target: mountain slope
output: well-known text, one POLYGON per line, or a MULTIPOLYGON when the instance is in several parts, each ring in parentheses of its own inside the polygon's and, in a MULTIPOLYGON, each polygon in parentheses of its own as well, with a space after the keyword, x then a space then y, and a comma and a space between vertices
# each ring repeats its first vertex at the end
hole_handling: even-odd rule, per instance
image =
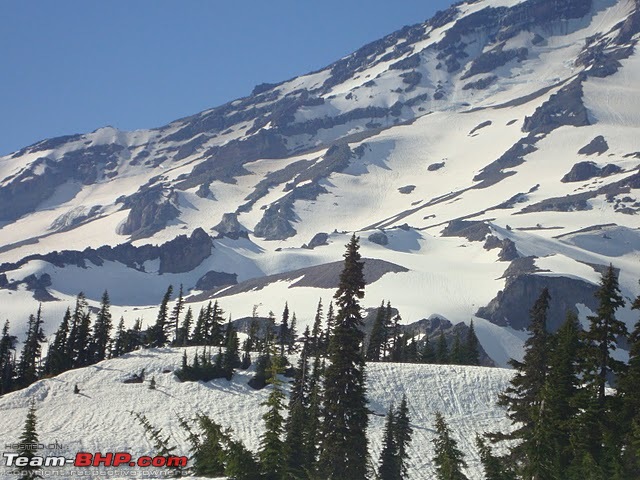
MULTIPOLYGON (((14 443, 22 427, 30 398, 36 399, 39 441, 47 445, 58 442, 72 458, 76 452, 126 451, 136 458, 142 455, 155 455, 155 449, 130 412, 145 414, 154 426, 163 428, 163 434, 171 434, 173 444, 179 446, 176 455, 188 455, 189 444, 186 434, 177 423, 176 415, 189 418, 199 412, 210 415, 213 420, 228 428, 253 451, 257 450, 263 427, 260 417, 266 408, 261 404, 269 394, 269 388, 257 392, 246 385, 252 372, 239 372, 231 382, 221 380, 205 383, 179 382, 171 372, 181 364, 182 349, 151 350, 136 352, 89 367, 73 370, 53 378, 42 380, 23 390, 0 397, 0 410, 6 413, 1 441, 5 444, 14 443), (124 380, 143 370, 147 380, 145 384, 123 384, 124 380), (153 375, 157 383, 157 390, 148 390, 148 383, 153 375), (78 385, 81 394, 73 394, 74 385, 78 385)), ((498 428, 509 428, 504 412, 495 403, 497 393, 505 388, 511 375, 508 370, 478 367, 419 365, 380 363, 367 365, 369 408, 375 413, 370 416, 369 438, 371 455, 377 461, 381 447, 384 416, 391 403, 400 401, 403 394, 407 395, 410 417, 414 432, 410 450, 409 470, 411 478, 431 478, 434 472, 432 439, 434 435, 433 426, 436 410, 444 414, 467 457, 469 479, 483 478, 474 444, 475 434, 498 428)), ((195 352, 195 348, 187 348, 190 358, 195 352)), ((83 471, 85 478, 99 478, 83 471)), ((72 469, 67 475, 74 477, 72 469)))
MULTIPOLYGON (((556 327, 566 308, 577 309, 584 323, 602 264, 620 268, 623 293, 628 299, 638 295, 640 148, 637 141, 640 124, 639 56, 636 50, 640 20, 640 2, 628 0, 488 0, 458 4, 422 24, 407 27, 361 49, 322 70, 275 85, 258 85, 251 95, 152 130, 124 132, 108 127, 89 134, 46 140, 0 159, 0 263, 0 291, 6 315, 21 321, 39 298, 51 300, 44 308, 50 333, 75 294, 82 289, 95 302, 106 287, 117 309, 130 323, 139 315, 148 323, 167 284, 182 284, 200 300, 215 295, 233 316, 248 316, 253 305, 278 312, 287 299, 303 325, 311 320, 319 296, 327 300, 332 290, 318 286, 287 288, 294 282, 281 280, 260 290, 225 295, 220 286, 338 261, 351 231, 362 235, 364 256, 396 264, 402 271, 384 273, 367 289, 367 306, 389 298, 408 323, 437 313, 457 323, 475 318, 483 345, 500 365, 520 352, 527 311, 541 285, 548 284, 555 302, 552 325, 556 327), (218 282, 204 288, 206 275, 218 282), (52 251, 72 251, 52 259, 52 251)), ((630 324, 635 317, 626 309, 621 315, 630 324)))

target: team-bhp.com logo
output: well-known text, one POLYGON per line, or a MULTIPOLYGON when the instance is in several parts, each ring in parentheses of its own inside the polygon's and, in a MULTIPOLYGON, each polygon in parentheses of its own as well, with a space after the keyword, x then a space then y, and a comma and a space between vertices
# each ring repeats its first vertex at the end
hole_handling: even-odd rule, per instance
POLYGON ((75 458, 68 458, 64 456, 26 456, 15 453, 2 453, 5 458, 5 466, 10 467, 61 467, 71 465, 75 467, 144 467, 165 467, 172 468, 187 467, 188 458, 184 456, 142 456, 135 459, 128 453, 124 452, 94 453, 80 452, 75 455, 75 458))

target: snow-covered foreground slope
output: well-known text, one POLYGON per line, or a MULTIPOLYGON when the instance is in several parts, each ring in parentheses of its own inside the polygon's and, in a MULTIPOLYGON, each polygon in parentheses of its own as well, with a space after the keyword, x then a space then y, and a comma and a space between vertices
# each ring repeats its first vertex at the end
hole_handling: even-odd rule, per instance
MULTIPOLYGON (((179 367, 183 349, 153 349, 139 351, 89 367, 67 372, 54 378, 42 380, 24 390, 1 397, 2 427, 0 431, 0 444, 16 443, 22 429, 29 402, 33 398, 37 408, 39 441, 45 444, 58 443, 67 449, 66 455, 72 457, 78 452, 99 452, 120 451, 129 452, 135 457, 155 454, 153 447, 130 412, 138 412, 146 415, 154 426, 162 427, 164 433, 169 434, 178 446, 177 455, 188 454, 188 443, 184 432, 177 423, 176 416, 189 417, 201 411, 224 426, 232 428, 237 438, 242 439, 251 450, 256 451, 263 428, 261 416, 265 409, 261 404, 268 396, 269 388, 257 392, 246 385, 252 371, 237 373, 231 382, 219 380, 207 383, 179 382, 171 371, 179 367), (144 369, 147 380, 144 384, 123 384, 123 380, 144 369), (148 385, 152 375, 157 383, 157 390, 149 390, 148 385), (82 390, 80 394, 72 393, 75 384, 82 390)), ((403 394, 407 395, 414 434, 410 450, 410 479, 432 479, 434 474, 432 441, 435 411, 440 411, 444 414, 466 456, 469 479, 482 478, 474 443, 476 433, 508 429, 509 424, 502 410, 495 405, 497 394, 505 388, 511 376, 511 371, 496 368, 378 363, 367 365, 367 383, 369 406, 372 411, 369 430, 370 452, 374 459, 378 458, 381 446, 384 415, 392 402, 399 402, 403 394)), ((188 348, 191 357, 196 349, 188 348)), ((7 478, 0 469, 0 478, 7 478)), ((69 478, 75 478, 70 469, 69 478)))
MULTIPOLYGON (((630 302, 640 293, 640 109, 640 52, 640 0, 487 0, 459 3, 424 23, 406 27, 318 71, 275 85, 260 85, 248 96, 152 130, 124 132, 108 127, 91 133, 46 140, 0 159, 0 320, 11 319, 11 333, 23 340, 27 318, 42 300, 46 334, 51 336, 74 297, 82 290, 95 308, 105 288, 110 293, 115 319, 123 315, 128 327, 141 317, 145 328, 155 321, 158 304, 168 285, 182 285, 195 311, 215 297, 234 319, 249 316, 256 304, 262 313, 281 312, 287 300, 302 328, 311 322, 320 296, 326 306, 335 289, 271 276, 339 261, 352 231, 361 237, 363 256, 392 263, 403 271, 388 272, 368 284, 364 306, 373 308, 386 299, 399 309, 406 324, 438 314, 456 323, 475 321, 481 343, 498 366, 521 355, 528 310, 543 286, 551 288, 554 330, 568 308, 578 313, 584 326, 594 309, 592 294, 602 269, 610 264, 619 269, 622 294, 630 302), (248 286, 242 282, 271 277, 271 284, 248 286), (468 230, 451 227, 462 220, 478 222, 468 230), (199 240, 169 245, 183 234, 199 240), (226 277, 214 286, 201 281, 211 277, 226 277)), ((628 307, 618 313, 630 329, 637 317, 628 307)))

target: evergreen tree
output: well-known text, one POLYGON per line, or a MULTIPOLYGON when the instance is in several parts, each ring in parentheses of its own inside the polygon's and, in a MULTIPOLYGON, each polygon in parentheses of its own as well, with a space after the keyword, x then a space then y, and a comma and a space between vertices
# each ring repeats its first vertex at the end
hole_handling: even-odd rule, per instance
POLYGON ((69 354, 68 347, 68 338, 70 327, 71 317, 71 313, 68 307, 61 323, 55 334, 54 339, 48 350, 45 365, 45 373, 48 375, 56 375, 65 371, 69 370, 72 366, 73 361, 69 354))
POLYGON ((226 462, 224 475, 230 479, 237 480, 261 480, 259 463, 256 460, 254 454, 245 447, 241 442, 228 439, 227 443, 226 462))
POLYGON ((216 300, 211 308, 210 302, 205 313, 206 328, 205 335, 206 345, 215 346, 220 346, 224 340, 223 330, 224 316, 224 312, 221 308, 216 300))
POLYGON ((189 345, 191 326, 193 322, 193 313, 191 307, 188 307, 185 316, 181 325, 177 332, 175 343, 176 346, 185 346, 189 345))
POLYGON ((464 363, 468 365, 480 365, 479 341, 475 332, 474 322, 472 318, 470 323, 464 348, 464 363))
POLYGON ((620 461, 619 454, 622 447, 615 425, 615 417, 618 412, 614 407, 615 397, 607 397, 605 387, 609 376, 624 374, 625 365, 612 357, 611 351, 616 350, 617 336, 626 337, 628 333, 625 324, 615 318, 615 311, 626 304, 620 293, 617 275, 611 264, 603 275, 598 289, 595 295, 599 302, 596 315, 588 317, 591 328, 583 334, 584 347, 583 352, 582 374, 583 386, 579 395, 581 402, 581 409, 577 421, 580 433, 576 443, 575 455, 578 459, 582 458, 582 466, 577 469, 583 472, 594 463, 602 468, 618 468, 614 465, 620 461))
POLYGON ((297 320, 295 311, 292 316, 291 323, 289 329, 287 340, 288 344, 287 345, 287 352, 289 355, 293 354, 296 349, 296 341, 298 333, 297 332, 297 320))
POLYGON ((541 447, 541 453, 547 455, 552 463, 551 471, 566 477, 572 460, 571 441, 571 435, 574 419, 577 413, 576 398, 579 382, 578 375, 578 360, 580 327, 577 316, 572 311, 568 311, 565 321, 553 337, 552 348, 549 357, 549 371, 543 393, 545 407, 538 416, 537 429, 539 438, 544 439, 544 443, 541 447))
POLYGON ((171 298, 173 291, 173 286, 169 285, 163 297, 156 320, 156 322, 148 331, 148 335, 147 342, 150 347, 164 347, 168 342, 168 332, 169 328, 168 317, 168 304, 171 298))
POLYGON ((18 378, 17 383, 19 387, 25 387, 36 381, 39 377, 39 365, 41 354, 41 346, 45 339, 42 327, 41 305, 40 304, 36 316, 30 314, 26 334, 26 338, 17 367, 18 378))
POLYGON ((459 365, 464 364, 465 359, 464 357, 464 353, 462 345, 460 338, 459 330, 454 330, 454 338, 450 354, 449 355, 449 363, 455 365, 459 365))
POLYGON ((310 346, 310 355, 314 355, 318 353, 321 348, 322 330, 323 310, 322 299, 320 299, 317 306, 316 314, 314 318, 313 326, 311 332, 311 338, 312 338, 310 346))
POLYGON ((112 317, 110 311, 110 302, 107 290, 105 290, 102 297, 100 310, 96 318, 93 329, 92 351, 91 358, 91 363, 96 363, 104 360, 107 356, 107 346, 109 342, 110 334, 112 327, 112 317))
POLYGON ((550 338, 546 328, 547 313, 549 306, 550 296, 548 291, 545 287, 531 309, 531 321, 528 329, 531 335, 525 342, 525 351, 523 363, 513 359, 509 362, 516 371, 506 391, 499 396, 499 405, 507 407, 509 417, 516 428, 506 438, 521 440, 519 444, 513 447, 511 451, 514 460, 519 466, 525 478, 548 478, 550 465, 548 456, 543 455, 544 439, 539 436, 541 414, 544 403, 544 389, 547 379, 549 368, 548 356, 550 344, 550 338))
POLYGON ((380 457, 378 473, 379 480, 400 480, 403 478, 400 474, 398 448, 395 435, 395 417, 393 409, 393 405, 391 405, 386 417, 383 438, 383 445, 380 457))
MULTIPOLYGON (((620 378, 618 392, 622 400, 625 423, 622 427, 624 434, 624 462, 627 478, 640 478, 640 319, 629 336, 629 355, 628 368, 620 378)), ((640 295, 638 295, 632 305, 632 309, 640 311, 640 295)))
POLYGON ((282 413, 284 406, 285 395, 281 388, 281 382, 276 375, 282 372, 282 362, 280 357, 274 356, 272 360, 272 375, 269 382, 273 388, 266 401, 263 405, 269 408, 263 416, 265 424, 265 431, 260 438, 260 448, 258 453, 260 460, 262 472, 265 480, 280 480, 285 478, 286 470, 286 454, 282 437, 284 432, 284 420, 282 413))
POLYGON ((321 379, 323 372, 320 356, 316 353, 313 364, 312 370, 308 376, 309 380, 309 393, 308 408, 306 418, 306 425, 304 430, 307 460, 305 462, 308 466, 309 472, 317 472, 317 464, 321 432, 321 419, 323 392, 321 379))
POLYGON ((408 477, 407 464, 409 458, 408 447, 411 441, 413 430, 410 424, 409 413, 406 395, 403 395, 401 402, 394 416, 393 431, 394 429, 394 438, 397 450, 397 466, 399 478, 403 479, 408 477))
POLYGON ((617 344, 617 336, 627 337, 628 333, 625 324, 615 318, 615 313, 618 308, 623 307, 625 303, 620 292, 617 275, 611 264, 607 271, 603 274, 599 288, 595 295, 600 302, 595 316, 589 316, 590 328, 584 335, 586 346, 585 352, 586 356, 585 363, 585 379, 592 388, 600 406, 604 408, 605 398, 605 390, 607 379, 610 374, 619 374, 623 372, 625 366, 621 362, 612 358, 611 351, 615 351, 617 344))
POLYGON ((310 390, 310 376, 308 360, 308 353, 311 348, 308 327, 299 360, 295 369, 288 408, 289 414, 286 423, 285 434, 285 446, 287 458, 288 474, 291 478, 302 478, 306 472, 313 467, 312 447, 308 445, 305 430, 308 424, 307 413, 309 408, 310 390))
POLYGON ((91 331, 91 316, 89 310, 82 315, 82 316, 76 330, 74 347, 74 362, 73 364, 74 368, 86 366, 92 364, 91 357, 92 346, 91 331))
POLYGON ((279 329, 280 355, 284 356, 285 352, 285 348, 289 343, 289 337, 290 333, 289 328, 289 312, 288 303, 286 303, 283 311, 281 323, 279 329))
POLYGON ((515 474, 509 467, 505 459, 494 455, 490 447, 482 437, 476 435, 476 445, 480 454, 480 458, 483 468, 485 480, 516 480, 515 474))
POLYGON ((419 360, 421 363, 430 364, 436 363, 436 353, 430 341, 428 334, 425 334, 422 347, 419 356, 419 360))
POLYGON ((7 319, 2 330, 2 335, 0 338, 0 395, 7 393, 13 389, 13 379, 15 372, 15 367, 12 352, 15 352, 17 340, 17 337, 9 334, 9 322, 7 319))
MULTIPOLYGON (((145 431, 146 434, 153 444, 155 450, 155 454, 159 456, 171 456, 176 449, 176 446, 169 446, 170 436, 164 436, 161 428, 154 428, 144 414, 131 412, 141 425, 145 431)), ((173 467, 175 476, 181 476, 182 468, 178 466, 179 467, 173 467)))
POLYGON ((221 370, 226 379, 230 381, 233 375, 234 369, 240 366, 239 347, 239 340, 235 329, 229 320, 227 327, 225 338, 225 351, 222 358, 221 370))
POLYGON ((323 344, 323 350, 322 354, 327 355, 329 351, 329 347, 332 335, 333 335, 333 331, 335 320, 335 314, 334 309, 333 302, 331 301, 328 308, 326 320, 326 327, 323 344))
POLYGON ((126 331, 124 325, 124 319, 125 318, 121 317, 118 325, 114 339, 111 355, 112 358, 118 357, 124 354, 126 349, 127 341, 127 336, 126 331))
MULTIPOLYGON (((205 309, 201 307, 197 318, 193 333, 191 339, 191 345, 201 346, 206 345, 206 313, 205 309)), ((211 308, 211 302, 209 302, 209 308, 211 308)))
POLYGON ((36 429, 37 423, 36 410, 34 401, 32 400, 29 407, 22 432, 19 438, 18 443, 20 447, 16 453, 21 457, 28 459, 27 465, 16 468, 20 473, 19 480, 30 480, 42 478, 37 472, 43 467, 28 465, 37 452, 37 451, 30 447, 39 443, 38 435, 36 429))
POLYGON ((384 306, 384 301, 383 299, 381 306, 378 308, 369 339, 366 354, 366 360, 375 362, 380 361, 386 336, 386 327, 385 323, 386 315, 386 310, 384 306))
POLYGON ((183 290, 183 286, 181 283, 179 291, 178 297, 174 306, 168 318, 166 328, 169 336, 173 335, 173 341, 172 343, 176 344, 179 336, 180 316, 184 307, 183 290))
POLYGON ((66 351, 71 361, 72 368, 79 366, 83 358, 87 357, 87 351, 89 344, 89 332, 86 321, 89 315, 88 308, 88 304, 84 293, 81 292, 77 294, 75 306, 71 318, 69 332, 67 339, 66 351))
POLYGON ((361 308, 359 302, 364 296, 365 282, 363 272, 364 263, 360 259, 358 239, 353 235, 348 245, 343 269, 335 298, 338 306, 338 310, 329 348, 331 364, 326 368, 323 429, 323 445, 320 457, 320 464, 324 470, 323 475, 328 479, 364 480, 367 472, 367 444, 366 431, 368 419, 364 369, 365 365, 360 346, 363 342, 361 308))
POLYGON ((463 453, 458 449, 456 440, 452 438, 450 429, 441 413, 437 411, 436 416, 435 428, 437 436, 433 441, 435 448, 435 455, 434 462, 436 466, 437 476, 437 480, 468 480, 461 469, 466 467, 463 453))
POLYGON ((444 333, 444 331, 441 331, 438 341, 436 349, 435 360, 436 358, 436 363, 441 364, 446 364, 449 359, 449 355, 447 343, 444 333))

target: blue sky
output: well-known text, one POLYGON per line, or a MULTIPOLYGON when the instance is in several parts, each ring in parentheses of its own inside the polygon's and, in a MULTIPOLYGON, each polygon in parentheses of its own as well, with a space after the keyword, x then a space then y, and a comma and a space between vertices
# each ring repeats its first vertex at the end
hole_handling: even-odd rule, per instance
POLYGON ((323 67, 367 43, 406 25, 421 22, 454 2, 449 0, 355 1, 255 0, 224 2, 217 0, 120 0, 98 1, 74 0, 0 0, 0 156, 44 138, 91 131, 107 124, 125 130, 155 127, 248 94, 257 83, 281 81, 323 67))

